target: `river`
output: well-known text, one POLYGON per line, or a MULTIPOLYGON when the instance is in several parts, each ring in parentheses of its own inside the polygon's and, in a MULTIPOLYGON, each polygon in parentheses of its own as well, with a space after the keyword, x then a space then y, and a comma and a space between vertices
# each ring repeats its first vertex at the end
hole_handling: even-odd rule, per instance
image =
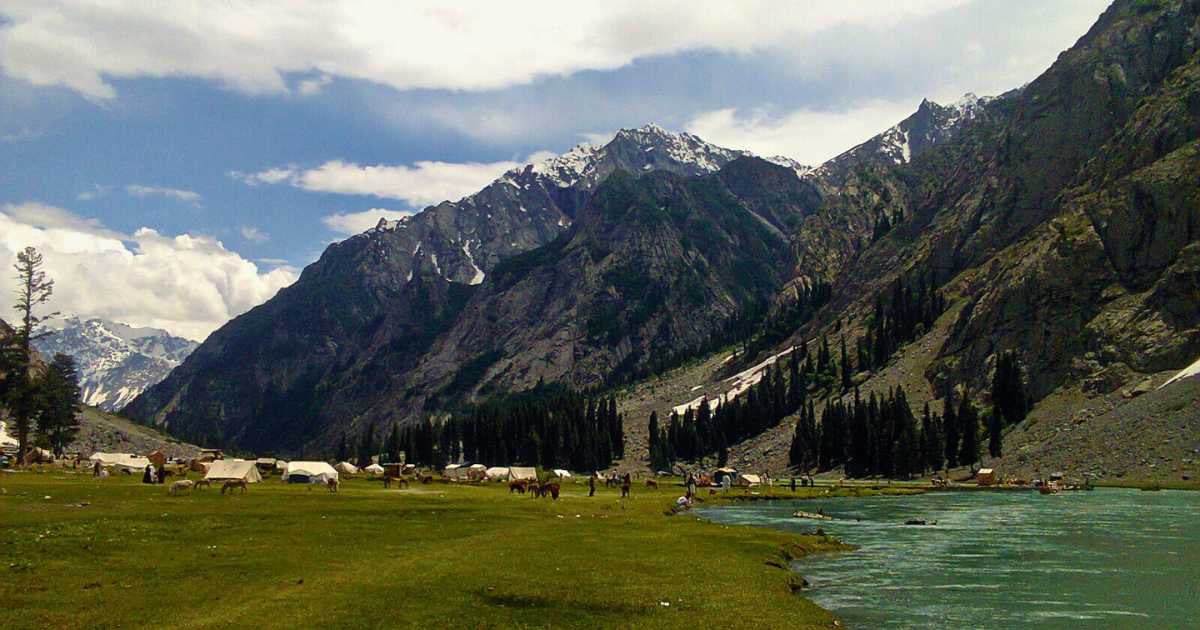
POLYGON ((813 556, 796 562, 794 568, 812 583, 805 595, 843 619, 850 628, 936 627, 957 628, 1199 628, 1200 616, 1200 492, 1102 489, 1091 492, 1066 492, 1045 497, 1034 492, 941 492, 899 497, 842 498, 802 501, 764 501, 702 510, 703 516, 717 522, 757 525, 792 531, 823 530, 860 548, 854 552, 813 556), (815 511, 819 506, 836 521, 815 521, 792 518, 793 510, 815 511), (936 526, 907 526, 902 523, 911 517, 937 521, 936 526))

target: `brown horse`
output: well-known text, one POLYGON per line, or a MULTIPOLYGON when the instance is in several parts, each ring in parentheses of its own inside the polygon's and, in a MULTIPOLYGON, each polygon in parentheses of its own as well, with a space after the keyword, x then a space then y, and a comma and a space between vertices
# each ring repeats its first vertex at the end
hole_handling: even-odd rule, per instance
POLYGON ((539 498, 548 496, 547 494, 551 495, 554 500, 558 499, 560 491, 560 484, 557 482, 546 481, 535 486, 534 493, 539 498))
POLYGON ((511 495, 514 491, 524 495, 529 485, 527 480, 510 480, 508 486, 511 495))
POLYGON ((224 495, 227 489, 232 495, 235 488, 241 488, 242 493, 246 493, 248 489, 248 484, 245 480, 240 479, 236 480, 228 480, 223 483, 221 490, 221 495, 224 495))
POLYGON ((196 481, 195 480, 194 489, 197 490, 203 488, 207 488, 211 486, 211 481, 207 479, 201 479, 196 481))
POLYGON ((335 478, 330 478, 326 480, 327 490, 332 493, 337 493, 339 488, 339 480, 335 478))
POLYGON ((647 478, 645 481, 646 488, 652 488, 657 490, 659 486, 656 480, 647 478))

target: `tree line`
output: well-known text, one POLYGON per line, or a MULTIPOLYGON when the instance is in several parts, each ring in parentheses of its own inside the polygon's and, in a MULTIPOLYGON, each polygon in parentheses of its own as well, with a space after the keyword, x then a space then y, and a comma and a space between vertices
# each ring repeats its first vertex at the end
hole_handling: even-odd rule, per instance
MULTIPOLYGON (((493 397, 441 421, 430 418, 414 426, 400 427, 394 424, 382 444, 382 451, 376 448, 374 431, 370 428, 363 433, 356 452, 360 462, 369 463, 371 455, 381 452, 384 459, 397 462, 404 458, 408 463, 439 468, 460 460, 489 465, 520 464, 585 471, 608 468, 614 460, 624 456, 624 430, 614 397, 590 397, 561 385, 540 384, 524 392, 493 397)), ((350 459, 353 448, 344 434, 336 456, 339 460, 350 459)))
POLYGON ((915 417, 902 387, 897 386, 882 397, 872 393, 864 401, 856 388, 852 402, 828 399, 818 425, 812 403, 800 411, 789 450, 789 464, 798 469, 823 471, 843 466, 847 477, 877 476, 906 478, 928 472, 979 463, 985 426, 989 453, 993 458, 1002 456, 1003 429, 1024 420, 1030 407, 1020 366, 1014 351, 999 354, 991 385, 991 407, 984 422, 978 409, 967 392, 956 403, 953 391, 946 398, 943 414, 931 413, 929 404, 925 403, 920 420, 915 417))
POLYGON ((19 464, 27 464, 32 446, 45 448, 59 455, 71 443, 79 429, 77 416, 82 407, 75 360, 68 355, 56 354, 48 364, 42 364, 32 346, 33 341, 51 334, 43 324, 58 313, 42 314, 38 313, 49 301, 53 293, 54 282, 43 270, 43 256, 34 248, 28 247, 17 254, 17 301, 14 307, 19 316, 16 327, 0 330, 0 405, 6 413, 10 427, 17 435, 19 464))

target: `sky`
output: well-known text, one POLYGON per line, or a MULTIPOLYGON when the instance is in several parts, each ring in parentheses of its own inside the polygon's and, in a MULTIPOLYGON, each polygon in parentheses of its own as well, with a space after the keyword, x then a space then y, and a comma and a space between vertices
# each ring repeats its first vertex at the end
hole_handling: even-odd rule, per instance
MULTIPOLYGON (((17 250, 37 246, 56 285, 52 308, 69 315, 98 316, 198 339, 292 283, 328 244, 370 227, 382 216, 393 218, 476 191, 509 168, 564 152, 579 143, 603 143, 617 130, 653 122, 725 146, 817 164, 906 118, 925 97, 945 104, 967 93, 992 96, 1028 83, 1087 31, 1108 3, 1101 0, 915 0, 899 3, 852 0, 793 2, 725 1, 585 2, 191 2, 0 0, 0 261, 15 262, 17 250)), ((16 282, 6 273, 0 286, 9 295, 16 282)))

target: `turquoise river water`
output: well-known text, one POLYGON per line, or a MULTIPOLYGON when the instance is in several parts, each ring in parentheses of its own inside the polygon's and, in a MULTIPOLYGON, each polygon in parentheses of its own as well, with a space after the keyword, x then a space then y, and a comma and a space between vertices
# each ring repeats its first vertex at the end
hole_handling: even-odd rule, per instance
POLYGON ((851 628, 1200 628, 1200 492, 1102 489, 1045 496, 1032 492, 943 492, 901 497, 840 498, 803 501, 765 501, 702 510, 703 517, 722 523, 755 525, 800 532, 818 528, 860 548, 853 552, 813 556, 796 562, 794 568, 812 583, 805 595, 836 614, 851 628), (819 506, 836 521, 816 521, 792 518, 793 510, 815 511, 819 506), (909 517, 937 521, 936 526, 905 526, 909 517))

